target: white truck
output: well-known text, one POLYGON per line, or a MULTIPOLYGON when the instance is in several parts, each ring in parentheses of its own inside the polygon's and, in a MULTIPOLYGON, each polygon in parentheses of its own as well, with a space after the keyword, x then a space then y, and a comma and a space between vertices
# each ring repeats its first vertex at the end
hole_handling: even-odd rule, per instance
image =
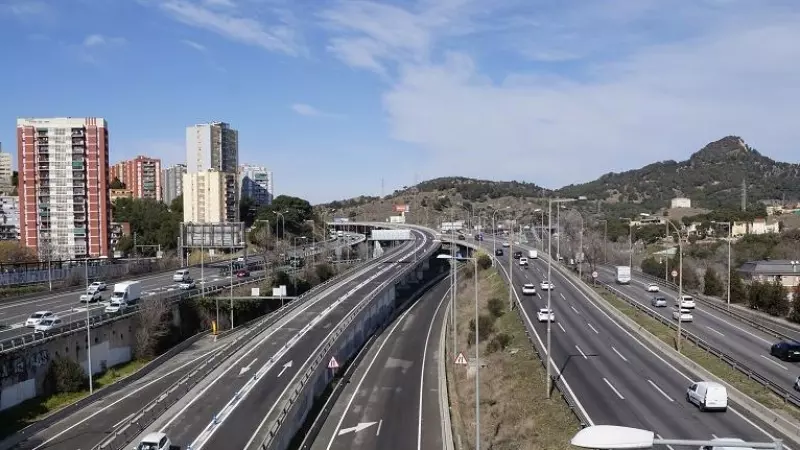
POLYGON ((528 258, 533 259, 537 259, 538 257, 538 251, 534 249, 528 251, 528 258))
POLYGON ((113 293, 110 299, 111 302, 118 301, 125 302, 128 306, 135 304, 141 298, 141 285, 140 281, 126 281, 115 284, 114 287, 113 293))
POLYGON ((631 278, 631 270, 630 266, 616 266, 616 280, 617 284, 630 284, 631 278))

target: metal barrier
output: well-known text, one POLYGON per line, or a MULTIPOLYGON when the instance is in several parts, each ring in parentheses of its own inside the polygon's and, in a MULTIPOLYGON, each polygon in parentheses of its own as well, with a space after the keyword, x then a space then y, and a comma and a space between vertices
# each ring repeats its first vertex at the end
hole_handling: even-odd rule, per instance
MULTIPOLYGON (((694 344, 699 348, 716 357, 727 364, 734 369, 747 376, 747 378, 756 382, 769 390, 774 394, 788 403, 796 407, 800 407, 800 396, 780 386, 761 375, 733 357, 713 346, 696 335, 687 331, 685 328, 681 328, 681 336, 694 344)), ((622 300, 639 311, 645 314, 672 329, 677 331, 677 324, 656 313, 649 308, 629 298, 619 290, 605 283, 596 281, 596 284, 600 286, 617 298, 622 300)), ((586 284, 591 286, 591 277, 581 280, 586 284)))
MULTIPOLYGON (((247 342, 273 325, 302 304, 309 298, 318 294, 332 285, 339 283, 351 276, 355 272, 363 270, 364 266, 355 266, 342 273, 318 285, 264 318, 256 319, 248 323, 257 322, 257 325, 229 343, 225 347, 188 374, 183 377, 168 388, 160 395, 131 416, 124 425, 110 433, 110 437, 94 447, 93 450, 121 450, 189 392, 195 386, 240 349, 240 343, 247 342)), ((384 258, 373 260, 380 263, 384 258)), ((390 257, 393 253, 389 253, 384 257, 390 257)))

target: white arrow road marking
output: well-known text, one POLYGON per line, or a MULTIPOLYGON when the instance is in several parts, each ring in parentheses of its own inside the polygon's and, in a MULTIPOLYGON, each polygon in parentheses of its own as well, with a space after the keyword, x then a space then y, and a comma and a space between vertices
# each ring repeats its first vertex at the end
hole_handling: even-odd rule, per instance
POLYGON ((292 367, 293 363, 293 361, 291 360, 289 361, 283 365, 282 369, 277 376, 277 377, 281 377, 281 376, 288 368, 292 367))
POLYGON ((256 358, 249 364, 241 368, 239 374, 240 376, 249 370, 250 370, 251 366, 257 361, 257 358, 256 358))
POLYGON ((379 422, 367 422, 363 423, 360 423, 354 427, 344 428, 339 431, 338 436, 339 436, 353 432, 358 432, 368 428, 378 423, 379 422))

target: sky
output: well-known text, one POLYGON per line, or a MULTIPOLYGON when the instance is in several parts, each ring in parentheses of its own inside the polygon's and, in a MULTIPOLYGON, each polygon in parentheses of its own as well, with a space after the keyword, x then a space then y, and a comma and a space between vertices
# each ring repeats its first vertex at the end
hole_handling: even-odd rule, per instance
POLYGON ((183 162, 185 126, 223 120, 239 130, 240 162, 268 166, 274 173, 276 194, 296 195, 316 203, 361 195, 388 194, 399 187, 443 175, 526 181, 553 188, 667 159, 683 160, 710 141, 736 134, 769 158, 791 162, 800 161, 800 4, 795 0, 437 0, 0 0, 0 40, 4 66, 0 73, 0 137, 4 150, 15 152, 15 124, 18 117, 103 117, 109 122, 111 163, 141 155, 160 157, 165 165, 183 162))

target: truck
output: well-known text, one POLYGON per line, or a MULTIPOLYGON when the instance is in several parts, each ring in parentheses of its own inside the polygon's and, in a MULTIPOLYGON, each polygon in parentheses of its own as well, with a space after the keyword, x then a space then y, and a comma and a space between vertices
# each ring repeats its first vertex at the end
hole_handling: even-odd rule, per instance
POLYGON ((529 250, 528 253, 528 258, 533 259, 537 259, 538 257, 538 251, 534 249, 535 250, 529 250))
POLYGON ((138 281, 123 281, 125 282, 115 283, 110 302, 123 302, 129 306, 136 304, 141 296, 141 283, 138 281))
POLYGON ((630 284, 631 278, 631 270, 630 266, 616 266, 616 280, 617 284, 630 284))

